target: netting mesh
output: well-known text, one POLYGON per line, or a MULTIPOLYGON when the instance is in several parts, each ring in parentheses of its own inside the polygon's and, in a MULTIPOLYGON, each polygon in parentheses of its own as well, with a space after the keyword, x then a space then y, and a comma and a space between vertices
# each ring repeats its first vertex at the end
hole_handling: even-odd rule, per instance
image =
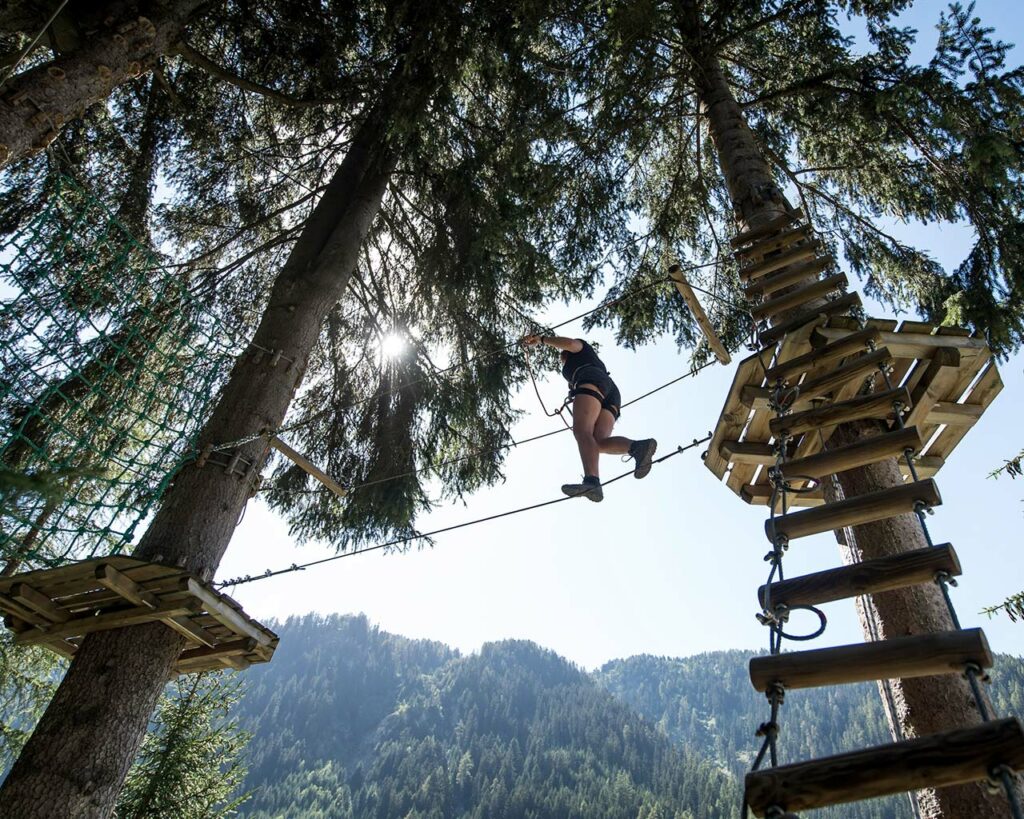
POLYGON ((152 252, 135 241, 100 202, 66 178, 61 180, 42 208, 7 238, 0 252, 0 526, 0 555, 8 564, 49 565, 123 550, 177 468, 191 454, 193 439, 237 350, 215 318, 194 295, 182 275, 161 266, 152 252))

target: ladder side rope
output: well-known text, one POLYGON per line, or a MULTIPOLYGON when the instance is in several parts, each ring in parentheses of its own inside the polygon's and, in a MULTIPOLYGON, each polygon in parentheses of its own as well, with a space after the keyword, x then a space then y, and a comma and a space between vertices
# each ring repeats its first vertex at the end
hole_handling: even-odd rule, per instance
MULTIPOLYGON (((219 589, 236 586, 280 575, 304 570, 308 568, 364 553, 383 549, 392 546, 399 545, 483 523, 575 499, 567 496, 557 498, 437 529, 429 532, 416 534, 404 537, 301 564, 293 564, 286 568, 275 570, 268 569, 265 573, 255 576, 246 576, 225 581, 215 585, 219 589)), ((673 451, 651 462, 655 464, 663 462, 679 454, 683 453, 711 440, 713 434, 709 431, 702 439, 695 439, 687 446, 679 446, 673 451)), ((633 474, 634 470, 630 470, 601 483, 602 487, 607 486, 633 474)))

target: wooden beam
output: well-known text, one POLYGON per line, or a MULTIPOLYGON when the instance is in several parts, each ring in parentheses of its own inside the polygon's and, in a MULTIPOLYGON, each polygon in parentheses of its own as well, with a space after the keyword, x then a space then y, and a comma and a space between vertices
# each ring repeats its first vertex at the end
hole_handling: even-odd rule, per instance
POLYGON ((806 477, 815 479, 842 472, 903 454, 908 449, 918 453, 924 444, 917 427, 908 427, 888 432, 841 447, 824 451, 804 458, 794 459, 782 465, 782 473, 786 478, 806 477))
POLYGON ((750 413, 750 407, 742 401, 741 394, 745 386, 754 384, 761 385, 762 379, 761 356, 770 356, 771 350, 763 350, 748 357, 740 362, 716 424, 713 437, 708 449, 708 455, 704 462, 706 467, 719 479, 724 477, 729 463, 719 455, 719 447, 722 441, 738 439, 746 426, 750 413))
POLYGON ((1005 765, 1016 771, 1024 768, 1024 729, 1015 717, 963 729, 806 762, 764 769, 747 775, 745 781, 745 798, 756 817, 763 817, 767 809, 775 805, 790 811, 800 811, 926 788, 941 787, 986 779, 994 766, 1005 765))
POLYGON ((212 648, 219 642, 215 636, 201 626, 195 623, 186 616, 161 617, 161 622, 184 636, 190 640, 212 648))
POLYGON ((98 582, 136 606, 154 609, 158 608, 160 604, 159 598, 153 593, 145 589, 130 578, 109 564, 101 564, 95 568, 94 574, 98 582))
MULTIPOLYGON (((780 379, 785 382, 794 381, 807 371, 833 361, 858 353, 867 351, 872 343, 877 343, 880 333, 873 329, 867 329, 847 336, 832 343, 817 347, 810 352, 768 369, 766 376, 767 383, 773 385, 780 379)), ((812 347, 814 347, 814 334, 819 331, 815 330, 811 338, 812 347)))
POLYGON ((782 684, 786 690, 848 684, 873 680, 902 679, 962 672, 968 664, 973 663, 983 668, 991 668, 994 661, 986 639, 980 628, 906 636, 866 643, 756 657, 749 661, 749 674, 752 685, 757 691, 766 692, 775 683, 782 684))
POLYGON ((767 387, 762 387, 750 385, 746 385, 741 389, 740 396, 741 402, 748 407, 755 410, 763 410, 769 407, 771 395, 771 390, 767 387))
POLYGON ((31 586, 22 582, 11 585, 10 594, 13 599, 27 608, 43 616, 52 622, 59 623, 67 622, 70 618, 69 614, 54 604, 51 598, 41 593, 31 586))
POLYGON ((927 423, 935 425, 971 426, 982 417, 984 410, 982 406, 945 401, 941 401, 934 404, 927 417, 927 423))
POLYGON ((51 625, 51 620, 45 616, 40 614, 33 609, 27 607, 6 595, 0 593, 0 609, 21 620, 28 624, 41 628, 45 628, 51 625))
POLYGON ((820 256, 805 262, 793 265, 785 269, 761 278, 742 287, 742 291, 747 298, 757 296, 768 298, 784 288, 798 284, 805 280, 815 278, 820 273, 833 265, 834 259, 829 256, 820 256))
POLYGON ((894 416, 893 404, 898 401, 905 407, 910 407, 910 396, 908 391, 902 387, 889 391, 856 397, 849 400, 802 412, 773 419, 770 423, 771 433, 777 437, 783 434, 792 436, 827 426, 833 426, 850 421, 864 419, 884 419, 894 416))
MULTIPOLYGON (((966 405, 978 407, 983 411, 987 408, 1003 389, 1003 383, 994 361, 990 361, 964 400, 966 405)), ((970 427, 966 425, 951 426, 946 427, 930 445, 927 454, 947 458, 966 434, 970 427)))
POLYGON ((669 274, 676 288, 689 308, 716 358, 723 364, 731 363, 731 357, 718 336, 690 285, 678 265, 675 264, 669 267, 669 274))
POLYGON ((771 446, 765 443, 757 443, 734 441, 724 441, 719 448, 720 455, 731 463, 738 463, 759 465, 776 463, 776 456, 771 446))
MULTIPOLYGON (((944 572, 952 577, 961 575, 961 566, 952 544, 946 543, 934 547, 918 549, 892 556, 856 563, 778 582, 771 584, 771 601, 791 606, 800 605, 815 605, 932 582, 938 572, 944 572)), ((765 605, 765 585, 758 589, 758 598, 761 605, 765 605)))
MULTIPOLYGON (((767 484, 748 484, 743 487, 740 493, 741 498, 750 504, 768 506, 771 501, 772 487, 767 484)), ((809 492, 790 493, 787 502, 790 507, 818 507, 824 504, 824 497, 821 489, 817 488, 809 492)), ((781 500, 775 506, 781 507, 781 500)))
POLYGON ((261 645, 270 645, 273 639, 270 633, 258 627, 245 616, 231 607, 218 595, 193 578, 188 579, 188 589, 194 596, 200 600, 210 615, 236 633, 247 636, 255 640, 261 645))
MULTIPOLYGON (((916 333, 894 332, 881 331, 879 343, 888 347, 896 358, 929 359, 936 349, 947 348, 957 349, 965 358, 987 352, 988 346, 984 339, 967 338, 951 335, 931 335, 916 333)), ((847 335, 849 331, 841 328, 825 326, 816 331, 831 341, 847 335)))
POLYGON ((919 367, 924 366, 924 373, 911 390, 912 408, 904 420, 907 425, 916 425, 923 424, 932 408, 939 400, 945 397, 958 379, 961 359, 959 351, 953 348, 940 348, 935 351, 933 357, 925 364, 919 363, 919 367))
POLYGON ((276 436, 271 438, 270 445, 324 485, 339 497, 347 496, 347 490, 332 478, 276 436))
POLYGON ((824 375, 802 382, 799 386, 799 400, 803 401, 827 395, 850 383, 856 383, 858 388, 872 374, 880 375, 879 366, 890 362, 892 358, 889 350, 884 347, 858 357, 824 375))
POLYGON ((777 342, 789 333, 807 324, 838 313, 844 313, 861 305, 860 295, 855 292, 851 292, 822 306, 810 310, 772 327, 759 335, 759 342, 763 345, 769 345, 777 342))
POLYGON ((845 288, 849 282, 845 273, 837 273, 820 280, 814 281, 804 286, 763 302, 752 309, 752 315, 756 322, 795 308, 817 298, 823 298, 833 291, 845 288))
POLYGON ((773 543, 777 535, 784 535, 791 540, 824 532, 867 523, 913 512, 919 501, 933 507, 941 504, 941 497, 934 481, 930 479, 923 480, 864 494, 811 509, 776 517, 765 522, 765 535, 773 543))
POLYGON ((14 640, 15 644, 32 644, 88 634, 93 632, 147 623, 167 617, 192 614, 198 606, 193 600, 186 599, 163 604, 156 610, 145 607, 128 609, 91 616, 77 617, 59 625, 47 629, 15 635, 14 640))
POLYGON ((738 248, 746 244, 757 241, 774 233, 784 228, 803 217, 803 210, 798 208, 781 215, 757 227, 751 228, 738 234, 729 241, 733 248, 738 248))
POLYGON ((813 258, 821 246, 821 241, 815 239, 800 245, 792 247, 777 255, 740 269, 739 276, 741 282, 748 283, 776 271, 797 263, 813 258))

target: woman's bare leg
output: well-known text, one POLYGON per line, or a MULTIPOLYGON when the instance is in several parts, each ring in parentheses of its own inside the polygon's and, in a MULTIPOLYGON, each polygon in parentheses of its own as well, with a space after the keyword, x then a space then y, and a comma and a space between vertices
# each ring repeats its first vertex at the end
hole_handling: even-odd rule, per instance
POLYGON ((612 412, 603 408, 594 427, 594 435, 601 453, 608 454, 628 454, 633 440, 622 436, 610 436, 616 420, 612 412))
MULTIPOLYGON (((573 430, 580 454, 585 476, 599 476, 599 456, 601 451, 595 436, 595 428, 599 418, 602 413, 601 402, 593 396, 581 394, 574 397, 573 408, 573 430)), ((595 390, 594 385, 581 385, 595 390)))

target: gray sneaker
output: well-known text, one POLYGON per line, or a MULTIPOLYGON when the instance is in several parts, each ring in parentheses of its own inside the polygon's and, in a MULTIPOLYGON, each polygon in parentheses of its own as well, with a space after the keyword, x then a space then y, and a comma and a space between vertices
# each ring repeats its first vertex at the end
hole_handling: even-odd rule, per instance
POLYGON ((598 477, 588 476, 584 478, 582 483, 576 484, 566 484, 562 485, 561 489, 563 493, 570 497, 585 497, 594 502, 601 502, 603 499, 603 489, 598 477))
POLYGON ((636 466, 634 470, 634 478, 639 479, 643 478, 650 472, 652 465, 652 460, 657 448, 657 441, 654 439, 645 439, 632 442, 628 455, 636 460, 636 466))

